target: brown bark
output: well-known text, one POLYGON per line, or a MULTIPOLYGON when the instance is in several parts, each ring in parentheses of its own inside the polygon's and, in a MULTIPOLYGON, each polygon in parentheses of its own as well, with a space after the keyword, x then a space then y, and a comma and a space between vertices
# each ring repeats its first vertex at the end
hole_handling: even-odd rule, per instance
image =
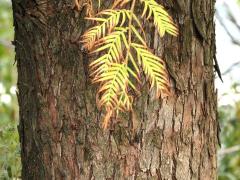
POLYGON ((152 100, 151 95, 147 95, 146 88, 143 92, 143 96, 136 101, 136 115, 126 116, 125 120, 112 124, 111 130, 103 131, 101 127, 101 119, 102 115, 95 105, 95 88, 88 83, 87 60, 78 43, 79 35, 86 29, 83 9, 77 13, 72 8, 72 4, 64 0, 23 0, 19 1, 13 0, 15 35, 16 56, 18 72, 18 79, 20 114, 19 135, 20 133, 22 164, 22 179, 94 179, 98 180, 109 179, 172 179, 187 180, 194 179, 209 180, 216 179, 216 155, 217 143, 216 94, 214 86, 213 60, 215 53, 215 40, 213 16, 214 12, 214 0, 191 0, 187 1, 179 0, 175 1, 169 0, 164 1, 163 4, 169 11, 179 25, 180 34, 178 38, 167 36, 160 40, 155 29, 147 22, 145 26, 149 31, 148 36, 152 39, 151 43, 156 53, 166 60, 171 79, 171 96, 162 100, 152 100))

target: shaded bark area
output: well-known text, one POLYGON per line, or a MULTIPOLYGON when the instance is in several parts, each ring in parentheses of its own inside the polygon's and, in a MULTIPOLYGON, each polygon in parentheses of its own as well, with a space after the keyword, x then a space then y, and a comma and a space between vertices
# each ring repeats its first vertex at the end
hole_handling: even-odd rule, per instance
POLYGON ((111 179, 182 179, 186 180, 194 179, 209 180, 216 179, 216 156, 218 125, 216 117, 216 104, 217 98, 214 86, 213 60, 215 53, 215 40, 213 16, 214 12, 214 0, 169 0, 161 2, 169 11, 179 25, 180 34, 178 38, 167 36, 161 40, 158 36, 157 32, 151 23, 146 23, 145 27, 149 33, 150 43, 156 54, 166 60, 171 79, 171 87, 172 95, 167 98, 152 101, 152 92, 148 93, 146 86, 141 87, 144 95, 136 100, 135 113, 121 119, 113 119, 110 130, 102 131, 101 125, 102 113, 97 109, 95 101, 96 88, 89 84, 87 67, 88 59, 78 43, 79 37, 86 28, 83 8, 78 12, 73 10, 72 2, 65 0, 24 0, 18 1, 13 0, 15 35, 16 56, 18 72, 18 81, 20 113, 20 121, 19 130, 21 145, 21 153, 23 166, 22 173, 22 179, 94 179, 98 180, 111 179))

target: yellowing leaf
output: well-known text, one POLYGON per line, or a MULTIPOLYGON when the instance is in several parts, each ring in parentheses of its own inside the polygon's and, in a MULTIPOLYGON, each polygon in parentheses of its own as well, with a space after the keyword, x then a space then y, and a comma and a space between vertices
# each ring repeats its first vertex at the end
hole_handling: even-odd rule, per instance
POLYGON ((126 20, 125 15, 126 17, 126 14, 130 13, 130 11, 124 10, 115 10, 107 9, 109 10, 105 10, 97 14, 97 16, 109 16, 106 18, 101 18, 95 17, 87 18, 101 23, 100 25, 97 25, 91 28, 83 34, 82 39, 83 45, 84 43, 84 48, 91 50, 95 43, 95 41, 102 37, 104 37, 106 34, 106 29, 110 32, 112 31, 114 27, 120 24, 122 27, 126 20), (120 21, 121 19, 121 23, 120 21))
MULTIPOLYGON (((98 107, 104 107, 106 114, 103 123, 103 127, 105 130, 108 126, 112 116, 117 116, 120 111, 132 111, 133 97, 130 93, 134 91, 140 94, 136 87, 135 83, 141 83, 140 77, 142 72, 144 73, 150 83, 150 88, 156 88, 156 96, 158 97, 163 94, 168 94, 169 90, 169 83, 168 76, 164 61, 152 53, 148 47, 145 33, 141 23, 134 11, 134 0, 130 8, 132 9, 121 8, 132 0, 115 0, 113 4, 113 8, 104 10, 93 16, 86 18, 88 20, 96 22, 95 26, 89 29, 83 34, 82 39, 83 47, 87 49, 90 54, 95 54, 99 57, 89 64, 90 74, 93 83, 97 83, 99 86, 97 94, 97 103, 98 107), (114 9, 117 7, 123 9, 114 9)), ((144 5, 142 16, 148 19, 153 17, 154 24, 158 30, 161 37, 167 33, 177 36, 178 31, 172 19, 162 6, 156 3, 155 0, 140 0, 144 5)))
POLYGON ((138 57, 138 61, 139 63, 143 68, 143 70, 150 82, 152 89, 154 86, 157 88, 158 92, 159 90, 168 91, 168 88, 169 84, 166 69, 163 61, 158 57, 153 54, 144 46, 139 44, 133 43, 132 42, 132 46, 136 51, 138 57))
POLYGON ((169 15, 166 10, 164 10, 163 6, 159 5, 155 0, 141 0, 142 3, 144 3, 144 10, 142 16, 143 18, 146 14, 148 10, 148 12, 147 19, 153 16, 155 26, 156 26, 161 37, 164 36, 165 32, 175 36, 178 34, 178 30, 172 19, 169 15))

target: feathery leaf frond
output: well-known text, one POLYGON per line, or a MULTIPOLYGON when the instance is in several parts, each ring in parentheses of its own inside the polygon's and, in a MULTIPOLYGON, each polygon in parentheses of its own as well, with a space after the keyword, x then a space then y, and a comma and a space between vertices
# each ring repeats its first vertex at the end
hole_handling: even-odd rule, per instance
POLYGON ((123 26, 126 20, 126 18, 130 17, 130 11, 128 10, 115 10, 109 9, 101 12, 96 15, 98 17, 94 17, 86 18, 86 19, 95 21, 101 23, 100 25, 97 25, 91 28, 86 32, 84 34, 82 37, 82 41, 84 44, 84 48, 91 50, 97 40, 109 33, 113 30, 113 28, 119 25, 120 27, 123 26), (107 18, 104 17, 104 18, 100 16, 107 16, 107 18))
POLYGON ((102 38, 95 43, 96 51, 95 49, 92 53, 100 52, 108 50, 107 51, 107 53, 95 60, 90 64, 91 72, 92 70, 91 76, 95 76, 94 80, 93 78, 93 83, 98 76, 98 74, 105 70, 105 68, 107 68, 110 63, 115 63, 120 62, 120 59, 123 59, 123 55, 122 53, 123 51, 122 46, 122 42, 127 46, 128 46, 126 37, 124 33, 126 33, 128 28, 116 27, 115 27, 114 31, 110 34, 102 38))
MULTIPOLYGON (((133 97, 130 93, 133 92, 137 92, 136 83, 141 83, 141 72, 143 72, 150 83, 150 89, 154 87, 157 90, 156 97, 163 93, 165 94, 169 92, 169 81, 167 72, 164 61, 152 53, 148 47, 145 33, 142 24, 134 12, 134 8, 136 0, 115 0, 112 9, 106 9, 93 16, 86 18, 87 19, 95 22, 97 25, 87 30, 82 37, 83 47, 88 50, 90 54, 96 54, 101 56, 91 62, 89 66, 91 71, 90 75, 93 83, 97 83, 99 87, 97 94, 98 99, 97 101, 98 107, 104 107, 106 114, 103 123, 103 128, 106 129, 112 117, 119 114, 119 111, 132 111, 133 97), (123 8, 128 2, 131 2, 130 10, 123 8), (117 7, 121 9, 116 9, 117 7)), ((164 36, 166 32, 172 35, 176 36, 178 32, 177 28, 174 24, 172 19, 162 6, 155 2, 155 0, 140 0, 144 5, 142 17, 146 16, 147 20, 152 16, 155 25, 161 37, 164 36)))
POLYGON ((122 91, 121 93, 120 91, 119 99, 117 107, 118 107, 117 110, 120 109, 122 111, 128 111, 132 109, 133 97, 129 95, 126 91, 122 91))
POLYGON ((118 97, 117 97, 120 92, 125 92, 127 89, 128 82, 129 80, 129 76, 127 68, 125 64, 113 63, 111 63, 105 71, 98 75, 97 79, 94 81, 101 84, 101 86, 98 93, 102 94, 100 99, 99 104, 100 107, 104 105, 106 109, 114 109, 117 107, 119 100, 118 102, 118 97))
POLYGON ((122 57, 122 51, 123 53, 122 46, 122 42, 127 46, 128 46, 127 39, 125 35, 125 34, 128 30, 128 28, 116 27, 115 27, 113 32, 104 37, 99 40, 95 42, 95 47, 98 49, 96 49, 91 53, 95 53, 100 52, 106 50, 108 50, 108 54, 112 56, 112 59, 116 61, 121 57, 122 57))
POLYGON ((153 15, 154 23, 157 28, 160 35, 162 38, 165 34, 165 32, 166 32, 174 36, 175 36, 178 34, 178 30, 174 23, 173 22, 172 18, 169 15, 165 9, 154 0, 142 0, 140 1, 144 3, 144 10, 142 16, 142 17, 146 15, 148 19, 153 15), (147 10, 148 11, 148 15, 145 14, 147 14, 147 10))
POLYGON ((145 46, 139 44, 133 43, 130 45, 136 50, 137 54, 138 63, 143 67, 143 70, 150 82, 152 88, 155 86, 157 89, 158 94, 162 91, 166 92, 168 91, 168 87, 169 81, 168 83, 168 78, 165 65, 164 66, 164 61, 150 52, 145 46))

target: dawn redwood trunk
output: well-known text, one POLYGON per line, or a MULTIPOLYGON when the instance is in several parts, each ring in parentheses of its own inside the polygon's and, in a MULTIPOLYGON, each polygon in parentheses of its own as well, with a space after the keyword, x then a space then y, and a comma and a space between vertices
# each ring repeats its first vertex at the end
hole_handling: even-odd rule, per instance
MULTIPOLYGON (((79 36, 86 30, 85 7, 77 11, 73 9, 73 2, 69 0, 12 0, 13 6, 15 33, 16 58, 18 71, 18 96, 20 108, 20 121, 19 130, 21 145, 22 169, 22 178, 31 180, 36 179, 46 180, 55 179, 83 179, 96 180, 113 179, 117 180, 126 179, 169 179, 188 180, 192 179, 207 180, 212 180, 217 178, 216 172, 217 166, 216 152, 218 140, 218 123, 216 118, 217 98, 214 86, 213 60, 215 55, 215 38, 213 17, 214 13, 214 0, 175 0, 165 0, 161 2, 168 10, 179 27, 179 34, 178 38, 167 35, 161 40, 151 22, 143 25, 148 31, 147 35, 151 40, 151 48, 166 61, 171 80, 171 96, 154 101, 146 86, 141 87, 142 97, 136 98, 135 113, 127 115, 124 119, 113 119, 110 129, 103 131, 101 124, 103 113, 97 109, 95 99, 96 87, 90 84, 88 69, 88 59, 79 42, 79 36)), ((80 5, 84 2, 80 0, 80 5)))

